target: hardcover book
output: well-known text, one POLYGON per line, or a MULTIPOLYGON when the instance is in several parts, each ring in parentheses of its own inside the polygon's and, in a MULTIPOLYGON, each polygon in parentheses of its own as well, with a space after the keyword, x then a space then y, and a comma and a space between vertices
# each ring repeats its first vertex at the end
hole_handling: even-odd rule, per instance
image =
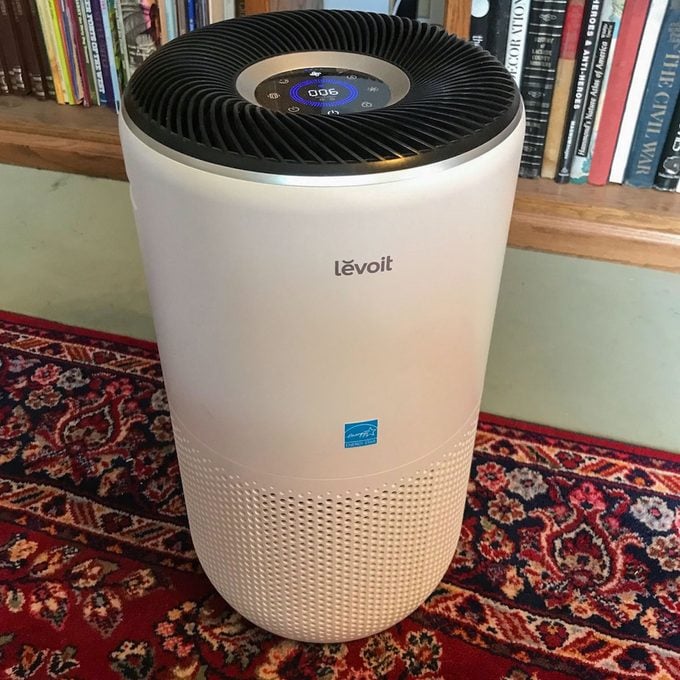
MULTIPOLYGON (((47 99, 56 99, 54 82, 47 50, 45 37, 43 33, 37 7, 36 0, 26 0, 26 4, 27 12, 30 17, 30 28, 32 36, 32 41, 36 49, 42 83, 42 91, 47 99)), ((40 92, 36 91, 36 96, 40 98, 40 92)))
POLYGON ((10 91, 15 94, 26 94, 30 89, 30 83, 25 78, 19 46, 15 38, 14 31, 12 14, 10 8, 10 0, 0 0, 0 44, 2 47, 5 60, 10 91))
POLYGON ((650 3, 650 0, 629 0, 623 10, 619 32, 611 63, 611 69, 603 102, 597 137, 594 143, 592 160, 587 182, 594 185, 604 185, 608 181, 632 75, 650 3))
POLYGON ((623 182, 644 94, 661 27, 669 0, 652 0, 649 9, 639 47, 618 135, 609 178, 610 182, 619 183, 623 182))
POLYGON ((549 117, 541 173, 542 177, 554 179, 557 171, 557 162, 563 137, 567 112, 570 105, 570 96, 575 70, 575 62, 582 26, 585 0, 569 0, 566 12, 559 58, 556 71, 554 91, 549 117))
POLYGON ((130 76, 140 64, 160 47, 162 39, 159 4, 157 0, 123 0, 121 5, 122 9, 125 34, 125 42, 127 49, 127 66, 130 76))
POLYGON ((584 109, 596 48, 596 37, 602 9, 602 0, 588 0, 584 14, 584 18, 577 57, 577 67, 571 93, 571 104, 567 114, 565 129, 560 153, 558 159, 557 172, 554 180, 559 183, 565 183, 569 180, 579 132, 584 113, 584 109))
POLYGON ((671 120, 680 89, 680 0, 670 0, 662 25, 656 50, 652 63, 627 166, 625 181, 629 184, 639 187, 651 187, 659 164, 662 148, 669 130, 671 120))
POLYGON ((510 16, 512 0, 497 0, 491 4, 487 40, 487 49, 492 54, 502 63, 504 63, 508 39, 508 35, 510 16))
POLYGON ((600 117, 602 112, 603 94, 606 90, 625 0, 605 0, 604 2, 591 78, 584 110, 584 114, 571 171, 571 181, 577 183, 585 183, 589 174, 593 152, 593 147, 596 140, 600 117))
POLYGON ((519 176, 532 178, 540 175, 549 116, 555 80, 555 76, 566 9, 567 0, 534 0, 531 5, 524 66, 521 82, 521 90, 526 112, 526 129, 519 176))
POLYGON ((30 9, 28 8, 26 0, 9 0, 9 6, 12 13, 16 43, 19 49, 26 92, 32 92, 40 99, 46 98, 38 56, 37 46, 34 42, 31 27, 30 9))
POLYGON ((680 177, 680 98, 675 107, 668 134, 665 141, 661 155, 661 159, 657 170, 654 182, 654 187, 661 190, 668 191, 675 191, 678 187, 678 180, 680 177))
POLYGON ((489 20, 490 4, 489 0, 472 0, 471 10, 470 33, 470 40, 475 44, 485 49, 487 48, 487 41, 489 25, 489 20))
POLYGON ((519 86, 521 83, 521 77, 523 66, 529 17, 530 0, 512 0, 508 33, 508 38, 505 56, 505 66, 519 86))

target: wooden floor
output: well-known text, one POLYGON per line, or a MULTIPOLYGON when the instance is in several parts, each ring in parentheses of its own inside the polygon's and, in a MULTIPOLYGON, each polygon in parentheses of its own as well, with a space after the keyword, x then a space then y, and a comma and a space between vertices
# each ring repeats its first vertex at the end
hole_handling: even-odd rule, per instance
MULTIPOLYGON (((614 185, 595 187, 588 185, 558 185, 549 180, 519 180, 509 240, 511 246, 670 270, 680 271, 680 195, 653 190, 614 185)), ((52 102, 41 102, 29 97, 0 97, 0 162, 123 180, 125 176, 115 114, 107 109, 60 106, 52 102)))

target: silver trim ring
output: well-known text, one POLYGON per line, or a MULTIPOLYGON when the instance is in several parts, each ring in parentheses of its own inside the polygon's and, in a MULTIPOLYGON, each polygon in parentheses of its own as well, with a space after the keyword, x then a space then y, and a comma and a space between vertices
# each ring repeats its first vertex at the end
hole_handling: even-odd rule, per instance
POLYGON ((144 144, 167 158, 187 166, 210 173, 241 180, 267 184, 294 186, 316 186, 323 187, 369 185, 414 179, 447 170, 470 161, 488 152, 506 140, 516 129, 524 118, 524 107, 522 103, 511 123, 492 139, 466 152, 441 161, 401 170, 402 159, 381 162, 381 166, 388 166, 386 170, 380 172, 352 175, 309 176, 299 175, 286 175, 245 170, 204 161, 177 151, 157 141, 138 128, 130 118, 123 103, 121 113, 123 121, 130 131, 135 136, 144 144))
POLYGON ((411 86, 409 78, 404 71, 389 62, 372 56, 348 52, 318 51, 300 51, 266 58, 247 67, 237 77, 236 88, 240 95, 252 104, 261 106, 255 97, 255 90, 262 81, 284 72, 312 68, 335 68, 355 71, 379 78, 388 86, 391 94, 390 99, 385 106, 389 106, 401 100, 408 92, 411 86))

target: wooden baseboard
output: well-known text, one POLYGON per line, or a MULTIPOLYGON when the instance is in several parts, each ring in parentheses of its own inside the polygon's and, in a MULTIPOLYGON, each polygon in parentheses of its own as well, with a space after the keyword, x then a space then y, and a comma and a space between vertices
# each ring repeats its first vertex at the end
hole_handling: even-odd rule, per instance
MULTIPOLYGON (((573 184, 559 185, 551 181, 520 179, 510 231, 509 244, 516 247, 676 271, 680 272, 680 198, 677 194, 615 185, 600 187, 573 184)), ((60 106, 53 102, 41 102, 29 97, 0 97, 0 162, 115 179, 126 179, 118 136, 116 115, 108 109, 60 106)))

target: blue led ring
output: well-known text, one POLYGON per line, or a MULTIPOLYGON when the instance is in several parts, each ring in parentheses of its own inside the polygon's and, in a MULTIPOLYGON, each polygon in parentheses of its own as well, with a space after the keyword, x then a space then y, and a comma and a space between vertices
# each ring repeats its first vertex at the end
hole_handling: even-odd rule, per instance
POLYGON ((290 89, 290 97, 298 103, 309 106, 324 107, 338 107, 351 102, 358 97, 358 90, 352 85, 339 79, 322 77, 308 80, 299 83, 290 89), (300 88, 312 85, 319 87, 329 84, 336 84, 346 89, 350 92, 345 98, 331 102, 326 102, 314 101, 303 98, 299 93, 300 88))

